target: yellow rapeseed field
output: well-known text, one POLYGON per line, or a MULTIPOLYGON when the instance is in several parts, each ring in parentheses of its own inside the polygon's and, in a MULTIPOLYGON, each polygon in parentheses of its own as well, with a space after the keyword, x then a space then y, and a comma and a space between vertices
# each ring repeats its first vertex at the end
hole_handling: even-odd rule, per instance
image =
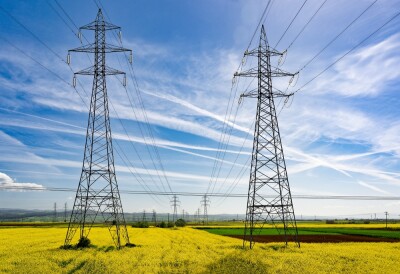
POLYGON ((300 249, 293 247, 283 249, 281 243, 269 244, 257 244, 253 250, 241 250, 242 241, 189 228, 170 229, 152 228, 145 229, 129 228, 131 241, 140 246, 132 248, 124 248, 118 251, 113 248, 111 239, 106 228, 95 228, 91 231, 90 238, 95 247, 82 250, 65 250, 58 248, 63 244, 66 228, 49 227, 21 228, 0 228, 0 272, 9 273, 232 273, 236 274, 247 273, 400 273, 400 243, 352 243, 330 244, 303 244, 300 249))

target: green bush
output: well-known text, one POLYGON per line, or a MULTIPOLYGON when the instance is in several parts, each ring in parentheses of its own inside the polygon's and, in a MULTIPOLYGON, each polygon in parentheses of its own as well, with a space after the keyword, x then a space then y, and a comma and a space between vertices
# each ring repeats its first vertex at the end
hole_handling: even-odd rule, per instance
POLYGON ((174 227, 174 223, 172 222, 168 222, 167 227, 169 228, 174 227))
POLYGON ((81 237, 78 242, 76 246, 78 248, 85 248, 89 247, 91 242, 89 238, 85 237, 81 237))
POLYGON ((144 222, 138 222, 132 225, 132 227, 141 228, 149 228, 149 225, 147 221, 142 221, 144 222))
POLYGON ((157 225, 161 228, 166 228, 167 226, 167 224, 163 221, 157 225))
POLYGON ((176 226, 179 227, 184 227, 186 224, 185 220, 181 219, 178 219, 175 223, 176 226))

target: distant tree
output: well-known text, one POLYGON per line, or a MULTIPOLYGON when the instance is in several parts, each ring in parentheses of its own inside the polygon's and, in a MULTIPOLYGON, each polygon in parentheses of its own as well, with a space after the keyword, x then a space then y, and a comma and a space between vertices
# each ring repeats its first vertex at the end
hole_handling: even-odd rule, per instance
POLYGON ((184 227, 186 225, 186 221, 182 219, 178 219, 175 223, 176 226, 179 227, 184 227))
POLYGON ((143 222, 138 222, 133 224, 132 227, 141 228, 149 228, 149 225, 147 221, 141 221, 143 222))

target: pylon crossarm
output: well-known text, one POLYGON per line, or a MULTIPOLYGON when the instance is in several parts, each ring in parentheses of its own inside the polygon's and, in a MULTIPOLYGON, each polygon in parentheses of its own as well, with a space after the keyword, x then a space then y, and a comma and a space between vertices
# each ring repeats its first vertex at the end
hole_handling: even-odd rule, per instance
MULTIPOLYGON (((285 53, 281 52, 278 52, 277 50, 269 48, 266 48, 261 54, 269 54, 271 56, 281 56, 285 53)), ((255 48, 255 49, 248 51, 247 50, 244 54, 244 56, 253 56, 258 57, 258 54, 260 54, 260 51, 259 48, 255 48)))
MULTIPOLYGON (((96 67, 94 66, 92 66, 74 73, 76 75, 95 75, 96 71, 96 67)), ((125 75, 126 73, 107 66, 105 66, 104 75, 119 75, 117 74, 125 75)), ((104 131, 103 135, 107 134, 104 131)))
MULTIPOLYGON (((69 50, 69 52, 76 52, 95 53, 97 49, 98 50, 95 43, 91 43, 74 49, 69 50)), ((104 47, 104 51, 105 53, 122 52, 131 52, 132 50, 125 48, 117 46, 111 44, 105 43, 104 47)))
MULTIPOLYGON (((252 68, 246 71, 234 73, 234 77, 259 77, 260 75, 260 71, 257 69, 259 68, 252 68)), ((293 77, 298 73, 290 73, 278 68, 273 68, 275 69, 270 71, 270 76, 273 77, 293 77)))
MULTIPOLYGON (((280 90, 275 88, 273 88, 274 90, 274 92, 272 92, 272 96, 275 98, 287 98, 295 94, 292 93, 289 93, 287 94, 280 90)), ((258 95, 258 90, 257 88, 247 92, 240 95, 241 98, 245 97, 252 98, 257 98, 259 94, 258 95)), ((270 95, 269 93, 262 93, 262 97, 263 96, 268 98, 270 95)))
MULTIPOLYGON (((100 15, 102 16, 98 16, 95 21, 94 21, 79 28, 81 30, 95 30, 99 28, 99 21, 100 19, 102 24, 100 26, 102 29, 103 27, 105 31, 111 30, 115 30, 120 29, 120 27, 108 22, 104 21, 102 14, 100 15)), ((100 14, 101 12, 101 10, 99 10, 100 14)))

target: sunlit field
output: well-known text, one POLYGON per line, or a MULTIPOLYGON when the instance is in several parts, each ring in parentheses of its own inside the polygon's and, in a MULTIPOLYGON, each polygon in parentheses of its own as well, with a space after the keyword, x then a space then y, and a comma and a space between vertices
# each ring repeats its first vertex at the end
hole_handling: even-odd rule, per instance
POLYGON ((303 243, 300 249, 293 247, 283 248, 281 243, 256 244, 253 250, 242 250, 242 240, 213 234, 208 232, 188 227, 182 228, 154 228, 142 229, 128 227, 131 240, 137 247, 115 250, 110 237, 106 228, 95 227, 91 232, 90 238, 94 247, 78 250, 60 250, 66 231, 66 227, 2 227, 0 237, 0 271, 6 273, 167 273, 397 273, 400 268, 400 243, 325 243, 311 244, 303 243))

